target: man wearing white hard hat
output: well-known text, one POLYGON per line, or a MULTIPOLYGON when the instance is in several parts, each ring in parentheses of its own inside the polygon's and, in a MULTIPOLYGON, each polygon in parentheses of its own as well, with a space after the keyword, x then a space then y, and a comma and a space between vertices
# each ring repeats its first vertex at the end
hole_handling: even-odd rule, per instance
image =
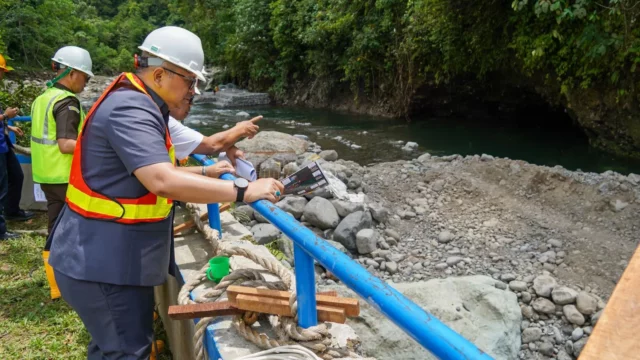
POLYGON ((91 336, 88 352, 88 359, 147 359, 151 353, 154 299, 153 287, 164 283, 168 274, 175 274, 172 230, 173 200, 197 203, 215 203, 237 201, 252 202, 263 198, 275 202, 283 189, 282 184, 275 179, 261 179, 251 183, 244 181, 227 181, 205 176, 206 169, 198 167, 176 167, 175 151, 168 128, 168 119, 193 99, 199 81, 204 83, 203 68, 204 54, 200 40, 196 35, 182 28, 169 26, 152 31, 140 46, 141 56, 136 56, 137 73, 122 73, 104 92, 87 115, 75 148, 65 205, 50 235, 51 249, 49 260, 63 298, 77 312, 91 336))
MULTIPOLYGON (((56 74, 55 78, 47 83, 47 90, 34 100, 31 111, 32 122, 31 153, 33 181, 41 186, 47 200, 48 232, 50 232, 65 202, 67 186, 69 179, 72 159, 77 137, 84 118, 84 113, 79 100, 76 95, 82 92, 89 78, 93 76, 92 69, 92 63, 90 55, 87 50, 74 46, 66 46, 59 49, 52 58, 52 67, 56 74)), ((51 243, 47 242, 42 254, 50 290, 50 297, 54 299, 59 298, 60 294, 51 268, 47 262, 51 243)))
POLYGON ((52 59, 52 66, 56 74, 55 78, 47 83, 47 90, 34 101, 31 112, 32 124, 31 150, 33 179, 35 183, 39 183, 47 199, 48 221, 48 227, 49 233, 56 219, 64 204, 71 166, 71 162, 79 130, 84 119, 84 113, 77 95, 82 92, 89 78, 93 76, 92 69, 92 61, 89 53, 84 49, 74 46, 66 46, 59 49, 52 59))

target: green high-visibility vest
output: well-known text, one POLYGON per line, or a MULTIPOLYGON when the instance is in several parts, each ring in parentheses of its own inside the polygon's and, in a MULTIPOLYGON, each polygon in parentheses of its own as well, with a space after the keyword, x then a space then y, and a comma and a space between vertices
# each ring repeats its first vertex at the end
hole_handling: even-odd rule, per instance
MULTIPOLYGON (((77 97, 74 93, 54 87, 50 87, 41 95, 33 101, 31 113, 32 121, 31 152, 33 180, 37 183, 48 184, 64 184, 69 182, 69 178, 73 154, 65 154, 61 153, 57 143, 56 132, 56 124, 53 112, 55 104, 61 100, 70 97, 77 97)), ((85 115, 81 106, 78 110, 80 114, 80 123, 78 128, 78 132, 80 131, 85 115)))

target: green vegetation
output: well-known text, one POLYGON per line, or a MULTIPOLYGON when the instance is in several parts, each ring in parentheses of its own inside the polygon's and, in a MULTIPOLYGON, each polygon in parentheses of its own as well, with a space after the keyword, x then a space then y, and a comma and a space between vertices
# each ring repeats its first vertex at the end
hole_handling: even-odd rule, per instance
MULTIPOLYGON (((0 359, 12 360, 33 359, 86 359, 86 347, 90 338, 78 316, 62 299, 51 300, 42 258, 42 251, 45 241, 45 237, 34 235, 25 235, 18 239, 0 242, 0 359)), ((26 223, 16 222, 9 222, 8 227, 12 230, 34 230, 46 228, 46 213, 39 213, 37 217, 26 223)), ((156 337, 168 342, 160 319, 155 321, 156 337)), ((161 360, 171 360, 170 352, 165 345, 165 351, 157 358, 161 360)))
MULTIPOLYGON (((25 83, 19 80, 14 88, 10 90, 3 86, 5 84, 0 84, 0 104, 5 107, 18 107, 20 110, 19 115, 29 115, 31 111, 31 106, 36 97, 40 95, 42 91, 39 87, 25 83)), ((23 130, 24 134, 23 136, 16 136, 16 140, 17 144, 26 147, 30 147, 31 122, 21 122, 14 124, 23 130)))
POLYGON ((186 27, 201 36, 208 64, 224 69, 213 80, 217 83, 231 81, 254 90, 269 91, 281 99, 289 98, 301 89, 322 101, 349 89, 355 100, 381 101, 391 114, 402 115, 409 113, 412 100, 431 88, 443 86, 453 92, 464 92, 464 85, 480 93, 480 88, 521 87, 537 92, 552 103, 565 105, 587 130, 600 137, 594 141, 613 144, 619 139, 625 150, 640 150, 640 137, 634 129, 635 120, 622 122, 618 119, 637 118, 638 101, 635 90, 639 80, 637 68, 640 61, 640 0, 261 0, 0 0, 0 8, 3 18, 0 28, 0 51, 10 56, 13 65, 21 70, 47 69, 55 49, 68 44, 83 46, 91 52, 96 72, 104 74, 131 69, 133 55, 148 32, 157 26, 174 25, 186 27), (586 89, 595 93, 587 103, 586 89))
POLYGON ((298 81, 324 82, 333 85, 348 85, 355 95, 362 94, 385 96, 395 94, 404 100, 425 84, 446 82, 455 77, 481 77, 492 72, 524 74, 541 78, 558 93, 600 84, 617 89, 621 97, 633 90, 637 78, 635 70, 640 60, 640 27, 636 26, 640 12, 638 0, 488 0, 484 1, 450 0, 165 0, 0 0, 0 9, 4 17, 0 32, 0 51, 7 53, 18 67, 48 69, 50 56, 62 45, 73 44, 87 48, 92 54, 96 73, 109 73, 131 68, 136 47, 151 29, 166 24, 186 26, 202 37, 209 63, 226 67, 228 78, 249 86, 284 94, 298 81))
POLYGON ((636 26, 640 12, 640 2, 624 0, 518 0, 514 1, 494 0, 479 1, 459 0, 302 0, 293 1, 241 0, 236 1, 212 0, 186 1, 196 7, 197 11, 181 13, 187 26, 199 32, 207 46, 207 57, 212 63, 225 66, 229 77, 248 86, 285 94, 299 81, 311 84, 324 83, 329 87, 349 86, 355 96, 365 95, 377 98, 391 98, 398 113, 404 112, 416 90, 425 85, 446 83, 458 78, 482 80, 487 74, 507 74, 523 82, 522 78, 530 77, 553 94, 565 94, 575 89, 599 86, 616 90, 621 97, 632 92, 638 79, 635 71, 640 58, 640 27, 636 26))

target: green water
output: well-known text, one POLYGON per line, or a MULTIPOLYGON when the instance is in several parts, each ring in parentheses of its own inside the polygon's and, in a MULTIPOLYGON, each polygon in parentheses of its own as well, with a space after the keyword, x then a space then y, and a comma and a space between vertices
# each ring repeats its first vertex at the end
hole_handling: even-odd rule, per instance
POLYGON ((355 161, 363 165, 400 159, 411 159, 425 152, 440 156, 453 154, 470 155, 487 153, 494 156, 522 160, 535 164, 551 166, 561 165, 567 169, 600 172, 611 170, 625 174, 632 172, 640 173, 640 161, 614 156, 590 147, 587 137, 563 115, 545 112, 521 114, 511 118, 503 116, 482 116, 467 118, 454 118, 414 117, 411 122, 401 119, 392 119, 315 109, 283 107, 250 107, 239 109, 219 109, 207 104, 196 104, 184 123, 206 134, 222 131, 225 125, 232 126, 241 119, 236 116, 237 111, 245 111, 252 116, 263 115, 264 119, 259 122, 260 130, 272 130, 305 135, 325 149, 336 149, 341 158, 355 161), (419 144, 418 152, 410 153, 402 150, 399 142, 413 141, 419 144), (336 139, 338 136, 358 145, 361 149, 353 149, 336 139))

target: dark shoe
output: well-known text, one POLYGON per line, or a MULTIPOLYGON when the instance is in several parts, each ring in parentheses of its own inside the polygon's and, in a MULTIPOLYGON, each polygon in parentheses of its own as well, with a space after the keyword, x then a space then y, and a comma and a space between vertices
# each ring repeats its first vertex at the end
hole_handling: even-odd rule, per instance
POLYGON ((6 240, 15 239, 20 237, 20 235, 14 233, 8 232, 5 233, 0 235, 0 241, 6 240))
POLYGON ((35 215, 33 212, 21 210, 19 212, 12 214, 7 214, 5 215, 5 219, 15 221, 26 221, 34 217, 35 215))

